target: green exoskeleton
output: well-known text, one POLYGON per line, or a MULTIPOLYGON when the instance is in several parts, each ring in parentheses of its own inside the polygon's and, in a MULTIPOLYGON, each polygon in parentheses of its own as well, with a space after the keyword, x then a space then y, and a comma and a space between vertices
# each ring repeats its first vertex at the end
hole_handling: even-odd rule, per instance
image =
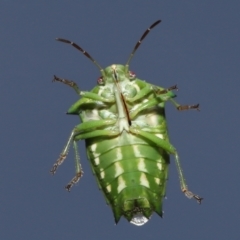
POLYGON ((87 155, 99 187, 103 191, 107 204, 111 205, 116 224, 123 215, 130 222, 138 226, 145 224, 154 211, 162 217, 162 200, 166 192, 166 182, 168 178, 168 167, 170 159, 170 153, 174 155, 180 181, 181 190, 187 197, 196 199, 199 204, 202 198, 189 190, 185 181, 178 154, 175 148, 169 140, 165 115, 165 102, 170 101, 179 110, 198 109, 200 105, 180 105, 172 99, 176 96, 173 92, 178 87, 165 88, 153 85, 137 78, 135 74, 129 70, 129 64, 135 52, 152 28, 161 22, 160 20, 152 24, 144 33, 135 46, 128 60, 125 65, 113 64, 104 69, 85 51, 75 43, 64 39, 57 38, 57 40, 71 45, 79 50, 95 64, 100 70, 101 76, 98 80, 98 85, 90 91, 81 91, 75 82, 53 76, 55 81, 59 81, 73 88, 81 98, 69 108, 67 113, 80 116, 81 123, 73 129, 67 142, 50 173, 55 174, 58 166, 62 164, 68 153, 71 144, 73 144, 75 155, 76 176, 65 186, 68 191, 82 177, 83 173, 77 146, 77 141, 86 140, 87 155))

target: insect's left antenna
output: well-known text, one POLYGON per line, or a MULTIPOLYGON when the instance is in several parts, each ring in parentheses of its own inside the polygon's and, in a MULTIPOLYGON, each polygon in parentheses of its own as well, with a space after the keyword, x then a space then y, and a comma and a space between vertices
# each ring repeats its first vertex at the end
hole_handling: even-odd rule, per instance
POLYGON ((161 22, 161 20, 157 20, 159 21, 154 22, 144 33, 141 37, 139 41, 136 44, 126 64, 127 70, 129 66, 129 64, 131 60, 134 55, 134 54, 138 48, 141 44, 143 40, 148 34, 152 28, 153 28, 161 22))
POLYGON ((99 68, 102 73, 104 72, 104 71, 100 65, 91 57, 89 53, 84 50, 79 46, 75 43, 65 39, 60 38, 56 38, 57 41, 63 42, 71 45, 80 51, 87 57, 99 68))

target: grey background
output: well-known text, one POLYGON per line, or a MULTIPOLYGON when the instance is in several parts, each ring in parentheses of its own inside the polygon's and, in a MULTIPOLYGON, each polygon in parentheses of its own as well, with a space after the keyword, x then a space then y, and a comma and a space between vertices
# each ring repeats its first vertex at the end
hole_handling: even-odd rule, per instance
POLYGON ((62 1, 2 1, 0 5, 0 59, 1 63, 0 80, 1 125, 0 210, 0 239, 7 239, 137 239, 240 239, 239 216, 240 212, 239 201, 239 157, 240 153, 239 140, 239 70, 240 50, 239 43, 240 1, 203 0, 199 1, 176 0, 170 1, 62 1), (179 88, 177 101, 184 104, 200 103, 201 111, 178 112, 171 104, 166 104, 169 132, 171 141, 178 150, 190 189, 204 197, 203 204, 199 206, 196 202, 186 199, 180 191, 178 178, 174 161, 170 164, 170 175, 167 191, 167 200, 164 200, 164 219, 159 218, 156 214, 144 227, 135 227, 123 219, 115 227, 111 210, 105 203, 102 194, 98 189, 87 160, 83 141, 80 143, 81 159, 85 174, 78 185, 68 194, 63 188, 74 175, 74 161, 72 150, 65 162, 53 178, 48 172, 60 153, 73 127, 80 122, 78 117, 64 115, 67 110, 78 98, 75 92, 63 84, 51 82, 53 74, 70 79, 75 80, 82 89, 89 90, 94 87, 100 74, 97 68, 84 56, 72 47, 54 40, 57 37, 67 38, 76 42, 85 49, 104 67, 114 63, 125 64, 129 55, 140 36, 157 19, 162 19, 162 23, 153 30, 141 45, 133 59, 130 68, 137 73, 138 77, 154 84, 168 87, 177 84, 179 88))

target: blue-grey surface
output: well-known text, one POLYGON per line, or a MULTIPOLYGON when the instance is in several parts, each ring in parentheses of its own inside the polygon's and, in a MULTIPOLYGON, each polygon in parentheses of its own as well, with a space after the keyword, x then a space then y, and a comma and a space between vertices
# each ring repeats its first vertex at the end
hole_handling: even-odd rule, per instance
POLYGON ((0 211, 0 240, 31 239, 90 239, 140 239, 192 239, 196 240, 209 239, 240 239, 239 217, 240 211, 239 203, 240 195, 239 191, 240 169, 239 125, 240 49, 240 1, 205 0, 199 1, 176 0, 170 1, 89 1, 2 1, 0 5, 0 59, 1 63, 0 80, 1 124, 0 211), (87 160, 83 141, 80 145, 81 157, 85 175, 69 194, 63 188, 74 175, 74 157, 72 152, 53 178, 48 172, 59 155, 72 129, 79 121, 78 117, 64 115, 68 108, 78 97, 72 89, 62 84, 51 82, 53 74, 70 79, 75 80, 82 89, 89 90, 94 86, 100 74, 97 68, 82 54, 70 46, 55 41, 55 36, 73 40, 85 49, 104 67, 114 63, 125 63, 136 42, 147 27, 160 18, 163 22, 149 34, 134 56, 130 68, 136 72, 138 77, 166 88, 178 83, 179 90, 177 100, 184 104, 200 103, 201 111, 177 112, 171 104, 167 104, 167 115, 171 141, 179 152, 186 178, 191 189, 205 198, 200 207, 195 201, 186 199, 180 191, 178 178, 173 158, 170 167, 170 175, 167 191, 167 200, 164 200, 164 219, 159 218, 156 214, 144 227, 135 227, 123 219, 115 227, 111 210, 105 203, 103 195, 98 189, 87 160))

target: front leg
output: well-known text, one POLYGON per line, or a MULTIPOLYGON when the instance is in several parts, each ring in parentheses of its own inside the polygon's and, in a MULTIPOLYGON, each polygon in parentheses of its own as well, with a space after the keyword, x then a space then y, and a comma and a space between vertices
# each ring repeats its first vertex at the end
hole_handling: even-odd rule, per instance
POLYGON ((76 91, 78 95, 95 101, 100 101, 104 103, 113 103, 114 101, 114 99, 111 99, 103 97, 95 93, 86 91, 81 91, 77 84, 73 81, 65 79, 60 78, 55 75, 54 76, 53 82, 56 81, 58 81, 67 85, 71 87, 76 91))
POLYGON ((80 94, 81 92, 77 84, 73 81, 65 79, 60 78, 55 75, 54 76, 54 77, 52 81, 53 82, 58 81, 67 85, 71 87, 76 91, 78 95, 82 95, 80 94))

